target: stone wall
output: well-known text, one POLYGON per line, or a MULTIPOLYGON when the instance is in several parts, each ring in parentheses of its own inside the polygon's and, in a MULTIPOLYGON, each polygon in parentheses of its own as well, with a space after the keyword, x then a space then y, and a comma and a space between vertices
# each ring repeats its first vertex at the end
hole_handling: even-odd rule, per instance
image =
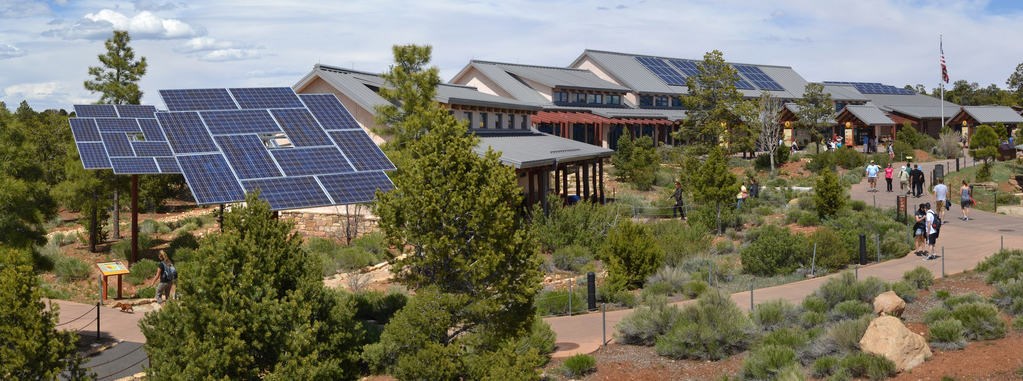
POLYGON ((280 212, 280 218, 290 220, 295 223, 295 230, 306 237, 315 237, 335 239, 344 241, 345 237, 346 219, 357 223, 357 229, 355 230, 359 236, 368 233, 378 231, 378 217, 369 213, 364 213, 360 215, 354 215, 348 216, 342 214, 301 212, 280 212))

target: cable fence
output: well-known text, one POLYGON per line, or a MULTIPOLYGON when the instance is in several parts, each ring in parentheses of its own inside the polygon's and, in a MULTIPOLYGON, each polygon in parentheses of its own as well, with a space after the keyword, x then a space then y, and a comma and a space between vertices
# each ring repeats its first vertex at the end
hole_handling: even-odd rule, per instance
POLYGON ((95 306, 85 312, 81 315, 75 318, 65 322, 55 325, 55 327, 59 327, 67 325, 78 320, 95 311, 98 306, 95 306))

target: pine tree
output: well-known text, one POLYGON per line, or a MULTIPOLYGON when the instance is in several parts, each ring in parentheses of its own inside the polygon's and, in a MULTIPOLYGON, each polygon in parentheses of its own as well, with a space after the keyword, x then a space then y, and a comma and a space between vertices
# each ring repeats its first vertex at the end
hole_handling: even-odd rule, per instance
POLYGON ((698 203, 716 208, 718 223, 718 229, 720 233, 720 215, 722 206, 732 202, 739 189, 738 181, 735 175, 729 171, 727 160, 721 148, 713 147, 701 165, 693 165, 700 162, 694 157, 687 160, 687 169, 692 169, 688 177, 690 184, 691 192, 698 203))
POLYGON ((601 249, 601 256, 608 265, 608 283, 613 290, 634 289, 642 286, 647 277, 655 272, 662 264, 664 257, 664 253, 656 244, 651 230, 648 226, 635 223, 630 220, 626 219, 619 222, 611 231, 608 236, 605 244, 601 249))
POLYGON ((17 248, 27 248, 34 244, 45 244, 45 233, 43 225, 47 220, 56 214, 56 205, 49 193, 45 177, 47 172, 41 165, 41 160, 37 155, 37 146, 30 138, 29 131, 37 127, 32 120, 15 118, 12 114, 5 112, 0 115, 0 183, 0 245, 6 245, 17 248))
POLYGON ((354 319, 354 306, 351 299, 334 290, 324 288, 321 277, 320 263, 302 247, 301 237, 291 232, 294 225, 274 218, 267 203, 250 194, 244 207, 235 207, 224 215, 224 232, 203 239, 194 255, 204 260, 179 268, 180 300, 168 302, 159 312, 148 314, 139 324, 147 340, 145 348, 150 357, 150 377, 157 380, 174 379, 188 380, 195 379, 354 379, 358 377, 358 349, 363 343, 363 331, 354 319))
POLYGON ((377 107, 376 119, 379 124, 387 126, 386 130, 380 132, 390 137, 389 141, 384 147, 388 152, 403 151, 409 143, 416 140, 432 128, 439 112, 447 113, 439 108, 435 98, 436 88, 440 82, 439 71, 436 67, 428 67, 432 50, 432 46, 406 45, 396 45, 392 48, 396 61, 389 71, 381 76, 390 87, 381 87, 378 94, 392 103, 377 107))
POLYGON ((818 215, 822 220, 835 215, 844 207, 846 198, 845 191, 836 174, 831 169, 824 169, 818 176, 814 189, 814 200, 818 215))
POLYGON ((827 127, 832 124, 835 117, 835 110, 833 102, 829 93, 825 92, 822 84, 818 83, 809 83, 805 86, 803 97, 796 100, 798 108, 797 115, 799 125, 805 128, 808 128, 811 135, 812 141, 819 143, 823 138, 820 129, 827 127))
POLYGON ((98 92, 102 94, 99 103, 108 104, 139 104, 143 94, 137 83, 146 72, 147 66, 145 56, 135 60, 135 51, 128 45, 131 39, 127 31, 114 31, 112 37, 105 42, 106 53, 98 56, 99 61, 104 65, 89 67, 88 72, 94 79, 84 82, 84 87, 92 92, 98 92))
POLYGON ((735 108, 742 102, 742 95, 735 86, 736 81, 740 78, 735 68, 725 62, 722 51, 714 50, 705 54, 703 61, 697 63, 698 75, 686 77, 687 94, 682 96, 682 101, 687 111, 686 121, 690 128, 680 130, 680 137, 684 140, 699 143, 706 147, 717 145, 723 139, 736 153, 748 148, 742 139, 746 136, 743 125, 736 122, 735 108))
POLYGON ((59 315, 55 305, 48 310, 42 301, 44 293, 30 263, 30 254, 0 245, 0 335, 3 339, 0 349, 0 380, 56 380, 62 373, 66 379, 77 380, 93 379, 95 375, 87 374, 82 366, 83 360, 77 353, 77 333, 57 330, 56 325, 59 315))

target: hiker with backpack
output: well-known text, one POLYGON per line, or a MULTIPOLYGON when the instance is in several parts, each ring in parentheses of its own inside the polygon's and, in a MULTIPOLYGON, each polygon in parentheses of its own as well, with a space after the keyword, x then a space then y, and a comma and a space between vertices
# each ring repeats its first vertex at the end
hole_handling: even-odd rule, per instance
POLYGON ((172 290, 178 275, 175 267, 165 252, 161 250, 159 254, 160 261, 158 265, 158 270, 153 281, 154 283, 159 282, 156 288, 156 300, 158 304, 161 304, 169 299, 172 290), (161 302, 161 296, 163 297, 161 302))
POLYGON ((926 223, 927 235, 928 255, 923 260, 930 260, 935 258, 935 244, 940 232, 942 221, 935 211, 932 209, 930 204, 928 202, 927 207, 926 223))

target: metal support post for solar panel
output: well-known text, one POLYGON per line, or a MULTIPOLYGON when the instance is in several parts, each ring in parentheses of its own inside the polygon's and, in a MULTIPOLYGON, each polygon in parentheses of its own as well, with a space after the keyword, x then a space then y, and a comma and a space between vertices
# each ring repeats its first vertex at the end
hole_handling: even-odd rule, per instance
POLYGON ((118 240, 122 238, 120 231, 120 208, 119 210, 120 202, 120 193, 116 186, 113 190, 113 212, 112 217, 113 221, 112 226, 112 235, 114 239, 118 240))
MULTIPOLYGON (((131 232, 132 236, 131 241, 131 257, 129 261, 129 266, 133 265, 138 259, 138 237, 139 233, 138 220, 138 175, 131 175, 131 232)), ((120 294, 120 284, 118 291, 120 294)))
POLYGON ((219 207, 218 219, 217 217, 219 229, 222 234, 223 230, 223 224, 225 208, 225 204, 220 204, 219 207))

